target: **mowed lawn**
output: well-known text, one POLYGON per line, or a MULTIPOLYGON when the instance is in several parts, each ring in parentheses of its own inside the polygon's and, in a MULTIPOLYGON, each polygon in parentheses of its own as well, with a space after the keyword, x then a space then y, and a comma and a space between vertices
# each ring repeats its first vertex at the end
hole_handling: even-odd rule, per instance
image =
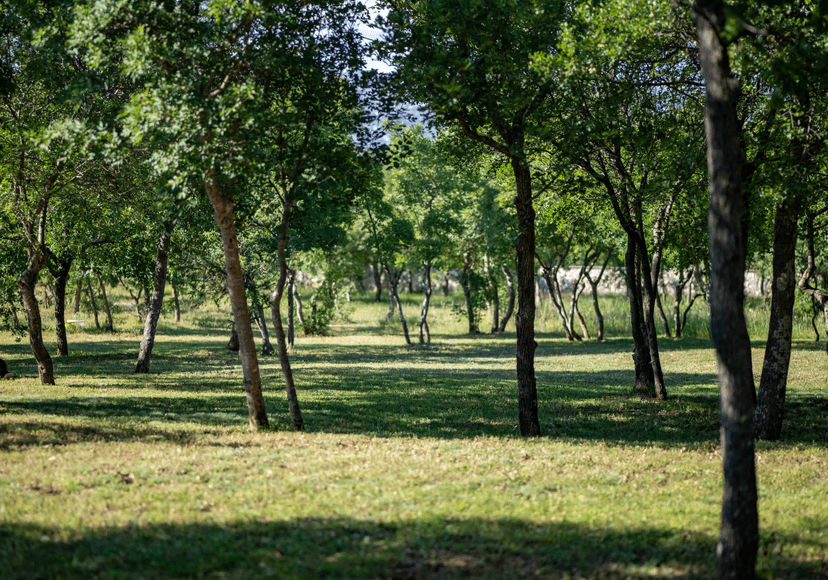
MULTIPOLYGON (((1 355, 22 379, 0 382, 0 578, 651 578, 708 578, 714 573, 721 493, 715 358, 707 339, 663 339, 660 343, 670 401, 657 403, 632 396, 632 343, 628 338, 570 344, 554 333, 539 334, 536 365, 543 438, 523 439, 518 434, 513 332, 498 337, 435 333, 431 348, 406 347, 395 325, 380 325, 381 308, 358 310, 329 337, 299 337, 292 359, 307 432, 292 433, 277 358, 261 359, 271 431, 249 433, 239 363, 225 348, 229 328, 221 316, 193 315, 177 326, 163 318, 149 375, 132 375, 139 337, 132 331, 119 334, 72 332, 69 358, 55 359, 57 386, 40 386, 28 344, 0 334, 1 355)), ((758 568, 762 578, 828 578, 828 392, 828 361, 823 344, 795 343, 783 442, 757 444, 761 537, 758 568)), ((754 343, 754 374, 760 374, 763 342, 754 343)))

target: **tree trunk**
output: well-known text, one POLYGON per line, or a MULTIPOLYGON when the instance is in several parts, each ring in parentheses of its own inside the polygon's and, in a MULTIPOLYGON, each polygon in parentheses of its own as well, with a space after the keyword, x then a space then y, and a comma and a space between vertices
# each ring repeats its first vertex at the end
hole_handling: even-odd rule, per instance
POLYGON ((77 315, 80 310, 80 306, 82 291, 82 279, 79 279, 77 283, 74 300, 73 309, 73 315, 77 315))
POLYGON ((498 332, 499 324, 499 317, 500 303, 497 279, 492 268, 491 268, 489 256, 485 254, 484 259, 484 266, 489 288, 491 298, 490 301, 490 307, 492 318, 492 324, 490 332, 493 334, 498 332))
POLYGON ((30 345, 36 361, 40 380, 42 385, 54 385, 55 381, 52 360, 43 342, 42 331, 42 322, 39 308, 35 292, 38 277, 40 272, 46 263, 46 255, 39 250, 29 250, 28 263, 26 269, 18 280, 21 297, 27 317, 30 345))
POLYGON ((288 288, 288 330, 287 341, 289 349, 292 350, 295 344, 295 325, 294 321, 295 301, 295 295, 296 291, 295 284, 295 271, 289 269, 288 288))
POLYGON ((403 308, 398 293, 398 288, 399 278, 392 273, 388 265, 384 264, 387 279, 389 284, 389 294, 392 301, 392 316, 394 303, 397 306, 399 319, 403 329, 405 340, 407 345, 411 345, 411 342, 406 319, 403 312, 403 308))
MULTIPOLYGON (((828 354, 828 293, 810 285, 810 279, 816 275, 814 231, 814 222, 815 214, 809 212, 807 216, 806 223, 807 266, 798 284, 800 289, 811 297, 814 308, 814 315, 812 319, 812 323, 816 336, 816 341, 819 342, 819 334, 815 322, 820 307, 823 311, 826 339, 826 351, 828 354)), ((820 212, 821 213, 828 211, 828 207, 820 212)))
POLYGON ((793 310, 795 301, 795 289, 797 285, 795 266, 797 229, 800 204, 798 195, 790 194, 777 205, 774 228, 773 265, 771 292, 771 309, 768 334, 758 395, 758 402, 756 410, 756 435, 759 439, 778 440, 781 436, 792 343, 793 310))
POLYGON ((708 220, 711 266, 710 316, 712 337, 717 356, 721 427, 721 441, 724 478, 721 533, 716 549, 718 579, 753 579, 759 539, 755 466, 754 433, 755 392, 750 345, 743 308, 745 255, 741 229, 741 189, 739 140, 736 108, 740 90, 739 83, 731 74, 727 49, 721 37, 725 26, 725 12, 722 0, 697 0, 695 7, 700 58, 706 85, 705 121, 710 197, 708 220))
POLYGON ((91 284, 91 280, 87 277, 87 289, 88 295, 90 299, 90 303, 92 308, 96 329, 100 330, 100 326, 99 321, 97 305, 95 300, 94 295, 93 289, 91 284))
POLYGON ((292 201, 288 199, 283 206, 283 212, 277 248, 277 254, 279 269, 279 277, 276 288, 270 296, 271 315, 277 342, 277 347, 289 405, 289 410, 294 428, 298 431, 303 430, 303 420, 296 392, 281 315, 281 302, 288 277, 288 270, 285 251, 288 239, 288 231, 292 201))
POLYGON ((240 345, 239 336, 236 327, 235 322, 233 322, 231 328, 231 336, 226 346, 226 349, 233 352, 240 352, 240 345))
POLYGON ((542 275, 547 285, 549 295, 550 303, 557 314, 564 330, 567 340, 571 342, 575 341, 575 334, 573 333, 564 309, 563 299, 558 292, 557 275, 557 267, 551 269, 542 263, 542 275))
POLYGON ((107 325, 105 330, 110 332, 114 331, 114 325, 110 306, 106 292, 104 283, 99 274, 96 271, 96 277, 98 281, 107 317, 107 325))
POLYGON ((509 299, 507 305, 506 313, 500 321, 498 329, 498 332, 505 332, 506 326, 514 311, 515 302, 516 296, 514 283, 511 271, 504 264, 501 268, 505 276, 506 276, 509 299))
POLYGON ((261 386, 261 381, 244 286, 234 216, 234 202, 224 197, 212 169, 205 183, 205 188, 214 211, 214 218, 220 229, 223 243, 227 276, 227 287, 232 306, 234 323, 239 334, 240 344, 239 358, 242 366, 244 388, 246 395, 250 428, 254 430, 269 426, 261 386))
POLYGON ((587 340, 589 340, 590 336, 586 322, 582 314, 579 309, 579 300, 582 293, 585 288, 585 284, 579 284, 579 286, 573 289, 573 305, 574 313, 578 320, 581 328, 583 337, 587 340))
POLYGON ((518 287, 518 311, 515 318, 517 339, 517 371, 519 421, 521 436, 539 436, 541 432, 538 415, 537 391, 534 364, 535 350, 537 346, 534 335, 535 313, 535 213, 533 206, 531 176, 530 171, 524 160, 512 157, 511 163, 515 176, 516 191, 515 202, 518 226, 518 238, 516 246, 518 287))
POLYGON ((427 262, 424 266, 424 273, 423 278, 425 294, 421 309, 421 313, 419 325, 419 340, 420 344, 430 344, 430 333, 427 320, 430 302, 433 290, 431 276, 431 264, 427 262))
POLYGON ((274 349, 269 340, 269 334, 264 313, 264 308, 260 301, 256 303, 256 316, 255 320, 260 332, 262 339, 262 355, 265 356, 275 353, 274 349))
POLYGON ((672 337, 671 328, 670 330, 669 322, 664 310, 661 298, 661 293, 656 287, 656 305, 659 317, 661 321, 664 334, 667 338, 672 337))
POLYGON ((174 303, 174 319, 175 323, 180 323, 181 319, 181 315, 179 294, 177 288, 174 286, 172 286, 172 290, 174 303))
POLYGON ((379 264, 376 260, 372 262, 372 271, 375 287, 375 302, 382 302, 382 271, 380 268, 379 264))
POLYGON ((477 326, 472 297, 472 290, 470 269, 467 267, 461 272, 460 281, 463 291, 467 314, 468 326, 468 334, 473 335, 478 334, 479 330, 477 326))
POLYGON ((598 323, 598 328, 597 341, 604 341, 604 318, 600 309, 598 297, 598 287, 607 267, 612 255, 612 251, 608 251, 607 256, 598 275, 593 279, 589 271, 585 272, 585 276, 590 285, 594 310, 598 323))
POLYGON ((65 321, 66 289, 72 262, 71 258, 58 261, 55 273, 55 325, 57 348, 57 357, 68 356, 68 344, 65 321))
POLYGON ((156 250, 152 295, 149 308, 147 310, 143 334, 139 349, 139 354, 134 373, 148 373, 157 326, 163 304, 163 299, 165 290, 168 260, 168 251, 172 224, 165 224, 165 231, 161 234, 156 250))
POLYGON ((633 237, 628 234, 627 247, 625 258, 626 281, 630 306, 631 327, 634 344, 633 358, 635 371, 635 392, 643 396, 653 396, 655 392, 654 387, 654 380, 649 345, 645 332, 644 312, 642 306, 641 288, 639 282, 637 258, 637 245, 633 237))

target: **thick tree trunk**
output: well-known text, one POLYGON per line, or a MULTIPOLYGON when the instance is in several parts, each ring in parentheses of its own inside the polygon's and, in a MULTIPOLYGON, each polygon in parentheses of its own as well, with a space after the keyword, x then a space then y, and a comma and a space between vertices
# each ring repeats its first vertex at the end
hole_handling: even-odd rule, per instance
POLYGON ((758 439, 775 440, 780 439, 783 423, 787 381, 791 355, 793 312, 797 282, 795 269, 797 226, 800 206, 799 197, 793 193, 777 205, 774 228, 773 267, 771 294, 771 309, 768 334, 758 395, 758 402, 756 410, 756 435, 758 439))
POLYGON ((633 357, 635 373, 635 392, 643 396, 651 396, 655 393, 654 380, 649 345, 645 332, 645 324, 642 303, 641 289, 639 281, 637 258, 637 244, 632 236, 628 234, 627 247, 625 258, 626 281, 630 306, 631 327, 634 344, 634 350, 633 357))
POLYGON ((411 342, 406 319, 403 312, 403 308, 398 293, 398 289, 399 277, 394 275, 386 263, 384 266, 389 286, 389 295, 391 300, 392 300, 390 312, 393 317, 393 310, 395 303, 398 310, 398 316, 404 333, 404 337, 407 345, 411 345, 411 342))
POLYGON ((99 321, 97 305, 95 300, 94 293, 91 283, 91 279, 87 278, 87 291, 92 309, 95 323, 96 329, 100 330, 100 325, 99 321))
POLYGON ((226 346, 226 349, 233 352, 240 352, 240 345, 239 336, 236 327, 235 322, 233 322, 231 328, 231 336, 226 346))
POLYGON ((375 287, 375 302, 382 302, 382 271, 380 268, 379 264, 376 260, 372 262, 372 271, 375 287))
POLYGON ((77 315, 80 310, 80 305, 82 293, 82 287, 83 283, 82 279, 78 279, 77 283, 74 300, 73 309, 73 315, 77 315))
POLYGON ((749 338, 743 309, 745 256, 741 227, 741 166, 736 108, 740 92, 739 83, 731 74, 727 49, 721 38, 725 25, 725 12, 722 0, 697 0, 695 7, 700 57, 706 85, 705 126, 707 138, 707 159, 710 193, 708 219, 711 265, 710 317, 712 337, 717 356, 720 399, 721 439, 724 480, 721 533, 716 550, 718 579, 753 579, 759 538, 754 440, 754 409, 756 400, 749 338))
POLYGON ((269 426, 261 386, 261 381, 244 286, 234 216, 234 202, 224 197, 212 169, 204 185, 214 211, 214 218, 219 227, 223 243, 227 276, 227 287, 231 302, 234 322, 240 339, 240 350, 239 357, 242 367, 244 388, 246 395, 250 428, 254 430, 269 426))
POLYGON ((175 323, 180 323, 181 319, 180 300, 178 291, 176 287, 172 285, 172 289, 174 304, 174 319, 175 323))
POLYGON ((39 274, 46 263, 46 257, 44 253, 38 250, 29 250, 28 264, 26 269, 18 280, 21 297, 27 317, 30 345, 36 361, 40 380, 42 385, 54 385, 55 381, 52 360, 43 342, 42 331, 42 322, 39 307, 35 293, 35 289, 39 274))
POLYGON ((498 332, 505 332, 505 329, 514 311, 516 296, 515 287, 511 271, 504 264, 501 268, 507 280, 507 287, 509 298, 507 304, 506 312, 500 322, 498 328, 498 332))
POLYGON ((71 258, 63 260, 59 260, 55 272, 55 325, 57 348, 57 357, 68 356, 68 344, 65 321, 66 289, 72 262, 71 258))
POLYGON ((433 291, 431 276, 431 264, 427 262, 424 266, 424 273, 423 278, 425 294, 421 309, 421 313, 420 320, 418 325, 419 329, 419 340, 420 344, 430 344, 430 333, 427 318, 429 309, 430 301, 433 291))
POLYGON ((105 329, 110 332, 114 331, 114 324, 108 299, 106 292, 105 285, 99 274, 96 271, 96 277, 98 281, 104 305, 106 316, 107 314, 107 325, 105 329))
POLYGON ((284 204, 280 234, 277 247, 277 254, 279 269, 279 277, 276 288, 270 296, 271 315, 277 342, 278 353, 289 405, 289 410, 294 428, 298 431, 303 430, 303 419, 297 396, 288 352, 288 348, 281 315, 281 303, 289 273, 286 258, 286 249, 288 238, 288 229, 290 221, 290 213, 292 202, 288 199, 284 204))
POLYGON ((535 310, 535 211, 533 207, 531 175, 528 167, 523 160, 513 157, 511 163, 515 175, 516 193, 515 202, 518 226, 518 238, 516 246, 518 289, 518 310, 515 318, 517 339, 517 370, 519 423, 521 436, 539 436, 541 432, 538 415, 537 391, 534 364, 534 357, 537 344, 534 336, 535 310))
POLYGON ((168 250, 170 238, 171 224, 165 224, 165 231, 161 234, 156 250, 156 256, 153 281, 153 287, 150 305, 147 311, 142 339, 140 344, 137 364, 134 373, 148 373, 153 346, 158 322, 162 308, 165 289, 168 261, 168 250))
POLYGON ((275 351, 269 339, 269 334, 264 313, 264 308, 260 301, 256 303, 256 316, 255 320, 260 332, 262 339, 262 355, 266 356, 274 353, 275 351))

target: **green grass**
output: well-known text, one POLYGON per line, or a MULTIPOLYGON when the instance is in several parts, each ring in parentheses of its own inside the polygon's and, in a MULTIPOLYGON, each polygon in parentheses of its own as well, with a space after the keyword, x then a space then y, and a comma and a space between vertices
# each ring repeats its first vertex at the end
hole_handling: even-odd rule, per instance
MULTIPOLYGON (((706 338, 663 339, 660 344, 670 401, 659 403, 632 397, 631 340, 616 336, 604 342, 567 343, 551 317, 540 317, 536 365, 543 437, 524 441, 517 434, 513 331, 499 337, 461 335, 465 323, 452 314, 453 299, 438 299, 433 309, 432 347, 405 347, 397 325, 382 322, 388 305, 356 299, 348 321, 339 321, 328 337, 298 337, 293 361, 307 432, 292 433, 277 361, 272 357, 261 360, 271 431, 249 433, 236 353, 226 351, 229 315, 210 309, 187 310, 180 326, 163 317, 149 375, 133 375, 140 321, 128 312, 118 313, 116 333, 71 332, 69 357, 55 359, 57 386, 39 386, 28 345, 1 334, 2 356, 23 379, 0 382, 0 578, 579 578, 709 578, 713 573, 721 494, 715 359, 706 338)), ((783 441, 757 444, 761 532, 759 571, 761 578, 819 578, 828 575, 828 451, 825 440, 827 358, 821 346, 800 333, 795 344, 783 441)), ((607 300, 608 328, 624 328, 622 299, 607 300)), ((412 329, 420 298, 405 296, 412 329)), ((763 341, 755 341, 754 374, 760 373, 763 341)))

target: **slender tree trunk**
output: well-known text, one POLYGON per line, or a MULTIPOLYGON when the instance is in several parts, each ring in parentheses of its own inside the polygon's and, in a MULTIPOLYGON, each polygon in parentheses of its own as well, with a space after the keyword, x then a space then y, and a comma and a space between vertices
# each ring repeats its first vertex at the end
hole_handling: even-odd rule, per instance
POLYGON ((518 226, 518 238, 516 246, 518 289, 518 310, 515 318, 517 339, 517 371, 519 421, 521 436, 539 436, 541 432, 538 415, 537 391, 534 364, 535 350, 537 346, 535 338, 535 211, 533 207, 531 175, 528 167, 523 160, 513 157, 511 162, 515 177, 516 191, 515 202, 518 226))
POLYGON ((79 279, 77 283, 74 300, 73 309, 73 315, 77 315, 80 310, 80 305, 82 293, 82 279, 79 279))
POLYGON ((256 307, 256 316, 255 320, 260 332, 262 339, 262 355, 265 356, 269 355, 275 352, 275 351, 269 339, 269 335, 263 306, 261 302, 257 302, 256 307))
POLYGON ((460 282, 463 289, 465 303, 466 307, 468 324, 468 334, 473 335, 478 334, 479 330, 477 325, 472 297, 472 290, 470 269, 467 266, 460 275, 460 282))
POLYGON ((372 270, 375 287, 375 302, 382 302, 382 271, 380 268, 378 261, 374 260, 372 263, 372 270))
POLYGON ((645 332, 645 326, 638 272, 637 255, 637 245, 632 236, 628 234, 627 249, 625 256, 626 280, 630 305, 631 327, 634 344, 633 358, 635 371, 635 392, 643 396, 652 396, 654 392, 654 380, 649 345, 645 332))
POLYGON ((295 296, 296 292, 295 283, 295 271, 289 269, 288 274, 288 331, 287 342, 290 350, 294 349, 295 341, 295 325, 294 321, 295 303, 295 296))
POLYGON ((684 289, 690 278, 689 274, 686 276, 684 270, 679 270, 679 278, 677 282, 674 286, 675 290, 675 302, 673 312, 675 335, 676 338, 681 338, 683 329, 681 317, 681 306, 683 299, 684 289))
POLYGON ((87 278, 87 289, 88 295, 90 299, 90 303, 92 308, 96 329, 100 330, 100 326, 99 321, 97 305, 95 300, 94 293, 91 283, 91 279, 87 278))
MULTIPOLYGON (((828 354, 828 293, 810 285, 810 281, 816 274, 814 231, 814 221, 815 215, 809 212, 807 216, 806 223, 807 266, 798 284, 800 289, 805 293, 811 296, 814 309, 814 314, 812 318, 812 323, 816 336, 816 341, 819 342, 819 333, 815 323, 820 308, 822 309, 824 320, 826 339, 826 351, 828 354)), ((827 208, 820 213, 828 210, 827 208)))
POLYGON ((290 212, 293 202, 288 199, 283 206, 283 212, 277 248, 277 253, 279 269, 279 277, 276 288, 270 295, 271 316, 277 341, 277 347, 289 405, 289 410, 294 428, 298 431, 303 430, 303 419, 297 395, 288 352, 288 348, 281 316, 281 302, 288 277, 288 270, 286 258, 286 249, 288 238, 288 231, 290 220, 290 212))
POLYGON ((424 273, 423 278, 425 294, 421 309, 420 321, 418 325, 419 329, 419 340, 420 344, 430 344, 430 333, 427 320, 430 302, 433 290, 431 276, 431 263, 424 264, 424 273))
POLYGON ((57 348, 57 357, 68 356, 68 344, 65 321, 66 289, 72 262, 71 259, 58 260, 57 268, 55 272, 55 325, 57 348))
POLYGON ((399 277, 394 275, 387 264, 385 264, 385 270, 387 279, 389 283, 389 294, 392 301, 392 316, 393 314, 393 305, 396 304, 398 311, 399 319, 403 329, 406 344, 411 345, 411 342, 406 319, 403 312, 403 308, 398 293, 398 289, 399 277))
POLYGON ((509 298, 507 304, 506 312, 500 321, 498 329, 498 332, 505 332, 506 326, 514 311, 516 295, 514 282, 511 272, 507 266, 503 265, 501 268, 507 280, 507 287, 509 298))
POLYGON ((579 287, 573 289, 573 305, 574 313, 578 320, 581 328, 583 337, 589 341, 590 336, 586 322, 582 314, 579 309, 579 301, 581 294, 585 288, 585 284, 580 284, 579 287))
POLYGON ((234 322, 240 339, 240 351, 239 356, 242 368, 244 389, 246 394, 250 428, 254 430, 269 426, 261 386, 261 380, 244 287, 234 216, 234 204, 232 199, 225 199, 212 169, 205 183, 205 188, 214 211, 214 218, 220 229, 223 243, 227 276, 227 287, 231 302, 234 322))
POLYGON ((607 256, 598 274, 593 281, 590 271, 585 272, 585 276, 590 285, 594 310, 598 323, 598 328, 597 341, 604 341, 604 318, 600 308, 598 296, 598 288, 601 280, 606 270, 607 265, 611 258, 612 252, 608 250, 607 256))
POLYGON ((175 323, 180 323, 181 319, 181 315, 179 294, 177 288, 174 286, 172 286, 172 290, 174 303, 174 319, 175 323))
POLYGON ((110 332, 114 331, 114 325, 110 306, 106 292, 104 282, 100 276, 96 271, 96 277, 98 281, 107 317, 107 325, 105 330, 110 332))
POLYGON ((542 264, 542 275, 547 285, 550 303, 557 314, 564 330, 567 340, 571 342, 575 341, 575 334, 573 333, 564 309, 563 299, 557 291, 557 268, 549 268, 542 264))
POLYGON ((443 277, 443 281, 442 290, 444 296, 449 296, 451 292, 450 283, 450 278, 448 273, 444 273, 443 277))
POLYGON ((722 0, 697 0, 695 7, 700 58, 706 85, 705 121, 710 197, 708 220, 711 266, 710 314, 712 339, 717 354, 721 427, 721 441, 724 478, 721 533, 716 550, 718 579, 755 579, 755 565, 759 539, 754 440, 754 410, 756 398, 753 377, 750 343, 743 311, 745 255, 741 229, 741 166, 736 108, 740 92, 739 82, 731 75, 727 47, 722 40, 725 23, 725 12, 722 0))
POLYGON ((797 281, 795 267, 797 228, 800 202, 797 195, 791 194, 777 205, 774 230, 773 269, 771 291, 771 309, 768 334, 758 395, 758 402, 756 410, 756 435, 759 439, 776 440, 780 439, 783 423, 787 381, 791 355, 793 311, 797 281))
POLYGON ((46 263, 46 257, 44 253, 38 250, 29 250, 28 263, 26 269, 18 280, 21 297, 27 317, 30 345, 36 361, 40 380, 42 385, 54 385, 55 381, 52 360, 43 342, 42 331, 42 322, 39 308, 35 292, 37 281, 39 274, 46 263))
POLYGON ((669 322, 664 310, 661 298, 661 291, 656 288, 656 305, 659 317, 661 321, 664 334, 667 338, 672 337, 671 328, 670 330, 669 322))
POLYGON ((161 234, 157 245, 154 271, 152 297, 147 311, 142 339, 140 344, 137 364, 134 373, 149 373, 150 362, 158 321, 162 310, 168 263, 168 251, 172 226, 171 224, 165 224, 165 231, 161 234))
POLYGON ((493 334, 498 332, 499 324, 499 319, 500 301, 497 280, 493 268, 491 268, 489 256, 485 254, 484 259, 484 266, 491 296, 490 305, 492 320, 491 333, 493 334))
POLYGON ((644 272, 642 277, 644 281, 644 305, 646 321, 645 328, 647 335, 653 373, 655 396, 660 400, 666 400, 667 396, 660 359, 657 332, 655 322, 655 300, 657 296, 657 291, 651 280, 651 274, 647 256, 643 249, 639 245, 639 251, 641 254, 641 261, 644 268, 644 272))
POLYGON ((234 321, 231 326, 231 336, 226 346, 226 349, 233 352, 240 352, 240 344, 239 337, 236 326, 234 321))

